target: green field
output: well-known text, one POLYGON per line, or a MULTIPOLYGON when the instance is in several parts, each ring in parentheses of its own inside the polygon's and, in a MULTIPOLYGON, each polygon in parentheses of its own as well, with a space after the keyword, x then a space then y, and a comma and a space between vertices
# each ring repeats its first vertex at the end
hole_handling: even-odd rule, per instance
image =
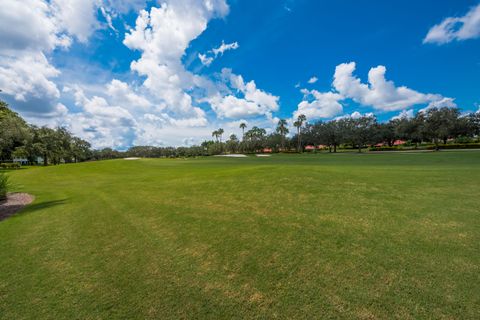
POLYGON ((434 319, 480 319, 480 152, 440 152, 419 154, 362 154, 276 155, 269 158, 232 159, 228 158, 118 160, 25 169, 10 173, 16 190, 36 195, 36 201, 16 216, 0 222, 0 319, 247 319, 258 318, 434 319))

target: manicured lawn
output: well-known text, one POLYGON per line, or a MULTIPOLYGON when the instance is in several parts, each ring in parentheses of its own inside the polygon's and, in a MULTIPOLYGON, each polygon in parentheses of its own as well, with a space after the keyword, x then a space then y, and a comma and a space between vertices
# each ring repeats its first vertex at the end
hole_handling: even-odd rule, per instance
POLYGON ((134 161, 118 160, 22 170, 10 173, 17 190, 37 195, 35 202, 17 216, 0 222, 0 318, 5 319, 233 319, 271 318, 432 319, 480 319, 480 151, 407 154, 276 155, 270 158, 212 158, 184 160, 153 159, 134 161))

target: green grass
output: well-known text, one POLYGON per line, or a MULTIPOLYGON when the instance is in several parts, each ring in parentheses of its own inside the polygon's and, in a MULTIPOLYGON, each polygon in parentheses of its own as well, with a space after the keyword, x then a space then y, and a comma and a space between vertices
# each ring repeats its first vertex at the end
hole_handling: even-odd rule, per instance
POLYGON ((0 319, 250 319, 254 318, 437 319, 480 319, 480 151, 410 154, 277 155, 270 158, 229 159, 223 158, 124 161, 118 160, 22 170, 9 173, 17 190, 37 195, 35 202, 19 214, 0 223, 0 319))

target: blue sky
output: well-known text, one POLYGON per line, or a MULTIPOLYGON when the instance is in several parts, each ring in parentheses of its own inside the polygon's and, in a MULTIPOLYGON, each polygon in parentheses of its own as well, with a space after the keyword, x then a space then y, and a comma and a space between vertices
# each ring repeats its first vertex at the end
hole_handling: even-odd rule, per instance
POLYGON ((280 118, 291 120, 303 112, 310 121, 372 113, 382 122, 397 116, 409 116, 421 109, 436 106, 458 107, 467 112, 479 111, 480 39, 480 4, 478 0, 435 1, 416 1, 210 0, 118 1, 108 0, 6 0, 0 15, 0 96, 31 122, 40 125, 65 126, 97 147, 124 149, 133 145, 192 145, 209 138, 213 129, 224 127, 226 134, 239 133, 238 124, 242 121, 272 130, 280 118))

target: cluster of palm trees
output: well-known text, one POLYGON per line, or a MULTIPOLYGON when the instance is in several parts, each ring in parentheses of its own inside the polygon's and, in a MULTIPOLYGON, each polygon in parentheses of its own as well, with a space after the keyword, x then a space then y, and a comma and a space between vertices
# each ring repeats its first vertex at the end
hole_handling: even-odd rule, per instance
MULTIPOLYGON (((266 147, 270 147, 273 143, 276 147, 276 149, 283 150, 290 149, 291 145, 287 149, 287 135, 289 134, 288 123, 286 119, 280 119, 277 125, 275 133, 268 135, 265 129, 255 126, 246 132, 247 126, 245 122, 240 123, 239 127, 242 131, 242 139, 240 142, 236 136, 237 135, 231 135, 229 140, 225 142, 226 149, 231 152, 234 150, 242 150, 246 152, 256 152, 261 150, 266 147), (279 143, 273 142, 280 137, 279 143), (281 148, 277 148, 280 143, 281 148)), ((306 124, 306 115, 300 114, 293 124, 297 129, 297 145, 296 147, 297 151, 301 151, 302 147, 302 139, 301 141, 302 127, 306 124)), ((223 152, 222 137, 225 131, 221 128, 220 128, 212 132, 212 136, 215 140, 216 144, 221 146, 223 152)))
POLYGON ((220 142, 220 143, 222 142, 222 138, 224 131, 222 128, 219 128, 219 129, 212 132, 212 138, 213 136, 216 140, 216 142, 220 142))
POLYGON ((294 123, 293 125, 297 128, 297 151, 300 152, 301 150, 301 129, 303 125, 306 121, 307 120, 305 115, 301 114, 300 114, 297 119, 294 123))

